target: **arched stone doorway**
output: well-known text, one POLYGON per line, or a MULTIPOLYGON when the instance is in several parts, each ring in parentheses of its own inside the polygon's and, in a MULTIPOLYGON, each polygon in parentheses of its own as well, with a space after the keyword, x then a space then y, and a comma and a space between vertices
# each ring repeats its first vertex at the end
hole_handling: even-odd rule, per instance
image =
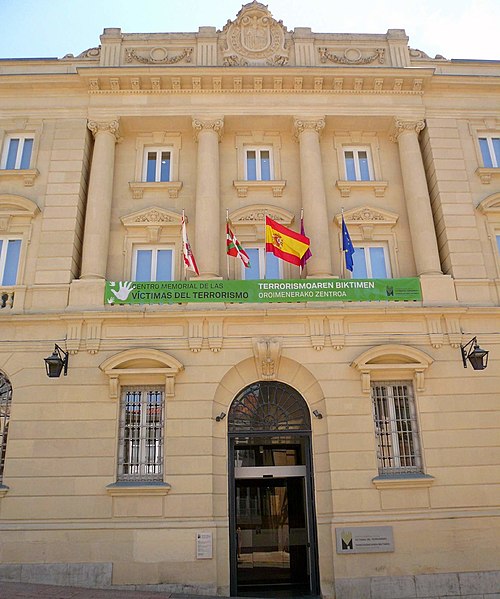
POLYGON ((259 597, 313 595, 319 595, 316 521, 314 499, 311 441, 311 423, 309 407, 300 393, 285 383, 274 381, 258 381, 242 389, 232 402, 228 416, 229 462, 229 480, 231 584, 231 596, 255 596, 259 597))

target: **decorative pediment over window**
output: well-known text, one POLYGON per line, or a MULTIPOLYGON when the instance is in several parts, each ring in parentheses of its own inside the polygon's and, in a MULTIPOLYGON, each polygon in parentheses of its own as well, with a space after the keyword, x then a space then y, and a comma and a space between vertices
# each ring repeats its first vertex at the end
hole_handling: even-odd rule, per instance
POLYGON ((410 377, 415 379, 417 391, 424 391, 424 372, 433 362, 432 358, 420 350, 405 345, 381 345, 366 351, 353 361, 351 365, 361 373, 362 379, 362 389, 364 393, 369 393, 371 380, 386 380, 390 378, 400 379, 404 377, 410 377))
POLYGON ((293 223, 294 219, 294 214, 282 208, 278 207, 261 204, 256 204, 239 209, 230 214, 231 221, 234 225, 265 224, 265 217, 266 215, 283 225, 289 225, 293 223))
POLYGON ((19 229, 25 229, 25 227, 30 225, 32 220, 40 211, 37 205, 32 201, 24 197, 11 194, 0 194, 0 233, 5 232, 24 232, 19 229))
POLYGON ((482 201, 478 206, 478 210, 489 217, 494 215, 500 219, 500 193, 495 193, 482 201))
POLYGON ((181 215, 164 209, 159 207, 155 206, 127 215, 121 218, 122 223, 129 233, 136 232, 140 229, 147 232, 146 239, 150 242, 158 242, 164 227, 180 227, 182 218, 181 215))
POLYGON ((286 226, 290 226, 294 220, 294 214, 282 208, 263 204, 256 204, 236 210, 229 215, 231 222, 238 233, 239 240, 243 242, 262 241, 265 236, 265 219, 266 215, 277 222, 286 226))
POLYGON ((224 66, 283 66, 289 63, 289 50, 285 41, 286 29, 281 21, 277 22, 265 5, 255 1, 243 6, 239 12, 235 21, 228 21, 222 31, 223 62, 224 66))
MULTIPOLYGON (((352 235, 352 228, 358 228, 361 235, 360 239, 367 240, 373 239, 374 234, 374 230, 378 233, 389 233, 399 219, 399 215, 395 213, 366 205, 361 207, 355 208, 344 212, 344 219, 352 235)), ((336 214, 335 219, 338 226, 341 227, 342 218, 342 214, 336 214)))
POLYGON ((153 384, 157 382, 165 384, 165 397, 174 397, 174 383, 176 375, 184 369, 183 365, 173 357, 161 351, 153 349, 133 349, 122 352, 107 359, 100 365, 100 369, 109 377, 110 385, 110 399, 118 399, 119 386, 125 384, 153 384))

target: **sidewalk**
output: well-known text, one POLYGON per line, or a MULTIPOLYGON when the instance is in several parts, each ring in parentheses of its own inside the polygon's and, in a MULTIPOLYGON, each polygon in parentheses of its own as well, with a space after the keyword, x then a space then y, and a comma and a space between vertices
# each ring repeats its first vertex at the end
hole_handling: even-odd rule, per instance
POLYGON ((0 582, 0 599, 216 599, 205 596, 196 596, 171 593, 131 590, 99 589, 75 587, 20 583, 0 582))

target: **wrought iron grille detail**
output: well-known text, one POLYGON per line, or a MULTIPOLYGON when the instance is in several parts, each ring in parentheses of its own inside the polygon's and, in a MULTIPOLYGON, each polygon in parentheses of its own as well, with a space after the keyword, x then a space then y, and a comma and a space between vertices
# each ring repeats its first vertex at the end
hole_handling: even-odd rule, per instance
POLYGON ((120 438, 118 472, 118 481, 163 481, 164 397, 163 389, 156 387, 126 387, 122 389, 121 402, 120 429, 120 438))
POLYGON ((2 483, 4 470, 6 449, 11 407, 12 393, 12 387, 10 382, 4 374, 0 371, 0 484, 2 483))
POLYGON ((303 398, 295 389, 284 383, 272 381, 260 381, 250 385, 240 392, 231 405, 228 418, 228 429, 230 433, 241 432, 286 431, 311 431, 309 408, 303 398))
POLYGON ((418 430, 412 384, 404 381, 392 381, 390 382, 374 382, 371 386, 375 426, 377 441, 377 456, 380 475, 400 475, 422 472, 422 468, 418 430))

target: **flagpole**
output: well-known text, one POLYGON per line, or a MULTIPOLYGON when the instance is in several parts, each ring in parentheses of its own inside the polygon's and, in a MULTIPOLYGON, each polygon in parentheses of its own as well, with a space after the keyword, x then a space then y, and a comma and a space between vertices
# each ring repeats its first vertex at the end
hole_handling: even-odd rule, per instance
POLYGON ((184 239, 183 234, 184 232, 183 227, 186 227, 185 216, 185 211, 183 207, 182 212, 182 222, 181 226, 182 246, 182 260, 183 276, 183 280, 187 280, 187 270, 184 263, 184 239))
MULTIPOLYGON (((301 207, 300 219, 301 227, 301 233, 302 231, 303 222, 303 218, 304 212, 303 207, 301 207)), ((299 273, 300 273, 300 277, 301 279, 305 269, 305 263, 303 267, 301 262, 299 273)))
POLYGON ((267 254, 266 243, 267 223, 267 212, 265 209, 264 214, 264 268, 263 277, 264 281, 266 279, 267 267, 267 254))
POLYGON ((229 211, 230 210, 226 209, 226 261, 227 273, 227 277, 228 281, 230 278, 229 263, 228 244, 228 235, 229 215, 229 211))

